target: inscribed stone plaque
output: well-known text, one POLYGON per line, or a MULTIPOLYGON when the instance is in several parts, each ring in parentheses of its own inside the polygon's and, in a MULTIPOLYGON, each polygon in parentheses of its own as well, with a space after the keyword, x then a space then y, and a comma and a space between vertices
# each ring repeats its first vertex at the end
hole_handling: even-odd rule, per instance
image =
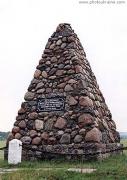
POLYGON ((49 98, 43 98, 38 100, 37 110, 40 112, 44 112, 57 111, 63 111, 64 109, 65 104, 64 99, 64 97, 53 97, 49 98))

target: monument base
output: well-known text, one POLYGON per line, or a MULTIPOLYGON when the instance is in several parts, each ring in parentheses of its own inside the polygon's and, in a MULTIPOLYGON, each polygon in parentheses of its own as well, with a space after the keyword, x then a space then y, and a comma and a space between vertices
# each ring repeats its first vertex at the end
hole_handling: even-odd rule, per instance
MULTIPOLYGON (((122 154, 123 151, 120 149, 124 146, 122 144, 118 143, 101 144, 99 143, 82 143, 84 144, 80 144, 58 145, 52 145, 30 146, 24 146, 22 152, 22 160, 46 160, 57 159, 76 160, 84 160, 82 161, 89 160, 99 160, 104 159, 114 154, 122 154)), ((6 149, 4 153, 5 153, 5 159, 7 159, 8 155, 8 150, 6 149)))

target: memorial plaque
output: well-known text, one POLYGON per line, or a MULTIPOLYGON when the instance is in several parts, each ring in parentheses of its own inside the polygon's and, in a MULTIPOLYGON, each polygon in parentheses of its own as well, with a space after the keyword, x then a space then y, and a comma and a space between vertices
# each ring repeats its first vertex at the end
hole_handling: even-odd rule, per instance
POLYGON ((50 98, 43 98, 38 100, 38 103, 37 108, 38 112, 43 112, 58 111, 63 111, 65 106, 64 97, 52 97, 50 98))

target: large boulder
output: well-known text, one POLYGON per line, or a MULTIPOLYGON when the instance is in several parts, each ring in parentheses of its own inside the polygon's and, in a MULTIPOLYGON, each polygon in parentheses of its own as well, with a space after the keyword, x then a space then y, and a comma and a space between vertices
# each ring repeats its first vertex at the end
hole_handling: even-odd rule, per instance
POLYGON ((80 135, 76 135, 74 139, 75 144, 76 143, 80 143, 83 139, 84 138, 80 135))
POLYGON ((63 134, 60 140, 60 143, 63 144, 69 144, 70 142, 70 138, 71 140, 70 134, 66 133, 64 134, 63 134))
POLYGON ((41 138, 39 137, 35 137, 32 141, 32 145, 39 145, 41 142, 41 138))
POLYGON ((90 114, 86 113, 85 113, 81 115, 80 115, 78 119, 78 124, 80 128, 82 128, 86 126, 91 125, 94 123, 94 119, 93 118, 90 114))
POLYGON ((21 140, 23 144, 28 145, 31 143, 31 138, 28 136, 24 136, 19 140, 21 140))
POLYGON ((79 103, 81 106, 88 107, 92 107, 93 105, 93 103, 91 99, 87 96, 81 96, 79 99, 79 103))
POLYGON ((35 126, 36 130, 40 130, 44 128, 43 127, 44 122, 42 120, 36 119, 35 122, 35 126))
POLYGON ((34 99, 35 94, 33 92, 29 92, 29 91, 25 94, 24 99, 27 101, 29 101, 34 99))
POLYGON ((63 129, 66 125, 67 123, 65 119, 61 117, 59 117, 56 122, 54 126, 55 127, 59 129, 63 129))
POLYGON ((88 142, 101 142, 102 140, 102 134, 100 130, 95 127, 96 128, 91 129, 93 130, 88 131, 85 137, 85 141, 88 142))

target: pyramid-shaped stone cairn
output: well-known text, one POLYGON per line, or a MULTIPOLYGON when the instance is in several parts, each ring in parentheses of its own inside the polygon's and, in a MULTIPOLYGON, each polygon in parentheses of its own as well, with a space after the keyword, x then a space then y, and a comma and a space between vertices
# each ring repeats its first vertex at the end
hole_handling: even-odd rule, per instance
POLYGON ((69 158, 77 158, 81 156, 85 159, 92 158, 105 157, 104 152, 113 150, 121 146, 119 143, 120 139, 119 134, 116 130, 116 126, 112 118, 112 116, 105 102, 105 100, 100 90, 95 77, 92 71, 83 48, 77 36, 74 32, 69 24, 60 24, 47 43, 45 49, 37 67, 32 80, 24 97, 25 101, 22 103, 15 121, 14 126, 7 140, 7 145, 10 140, 15 138, 21 140, 23 145, 22 159, 33 159, 56 158, 62 155, 69 158), (99 151, 99 155, 95 153, 99 151))

